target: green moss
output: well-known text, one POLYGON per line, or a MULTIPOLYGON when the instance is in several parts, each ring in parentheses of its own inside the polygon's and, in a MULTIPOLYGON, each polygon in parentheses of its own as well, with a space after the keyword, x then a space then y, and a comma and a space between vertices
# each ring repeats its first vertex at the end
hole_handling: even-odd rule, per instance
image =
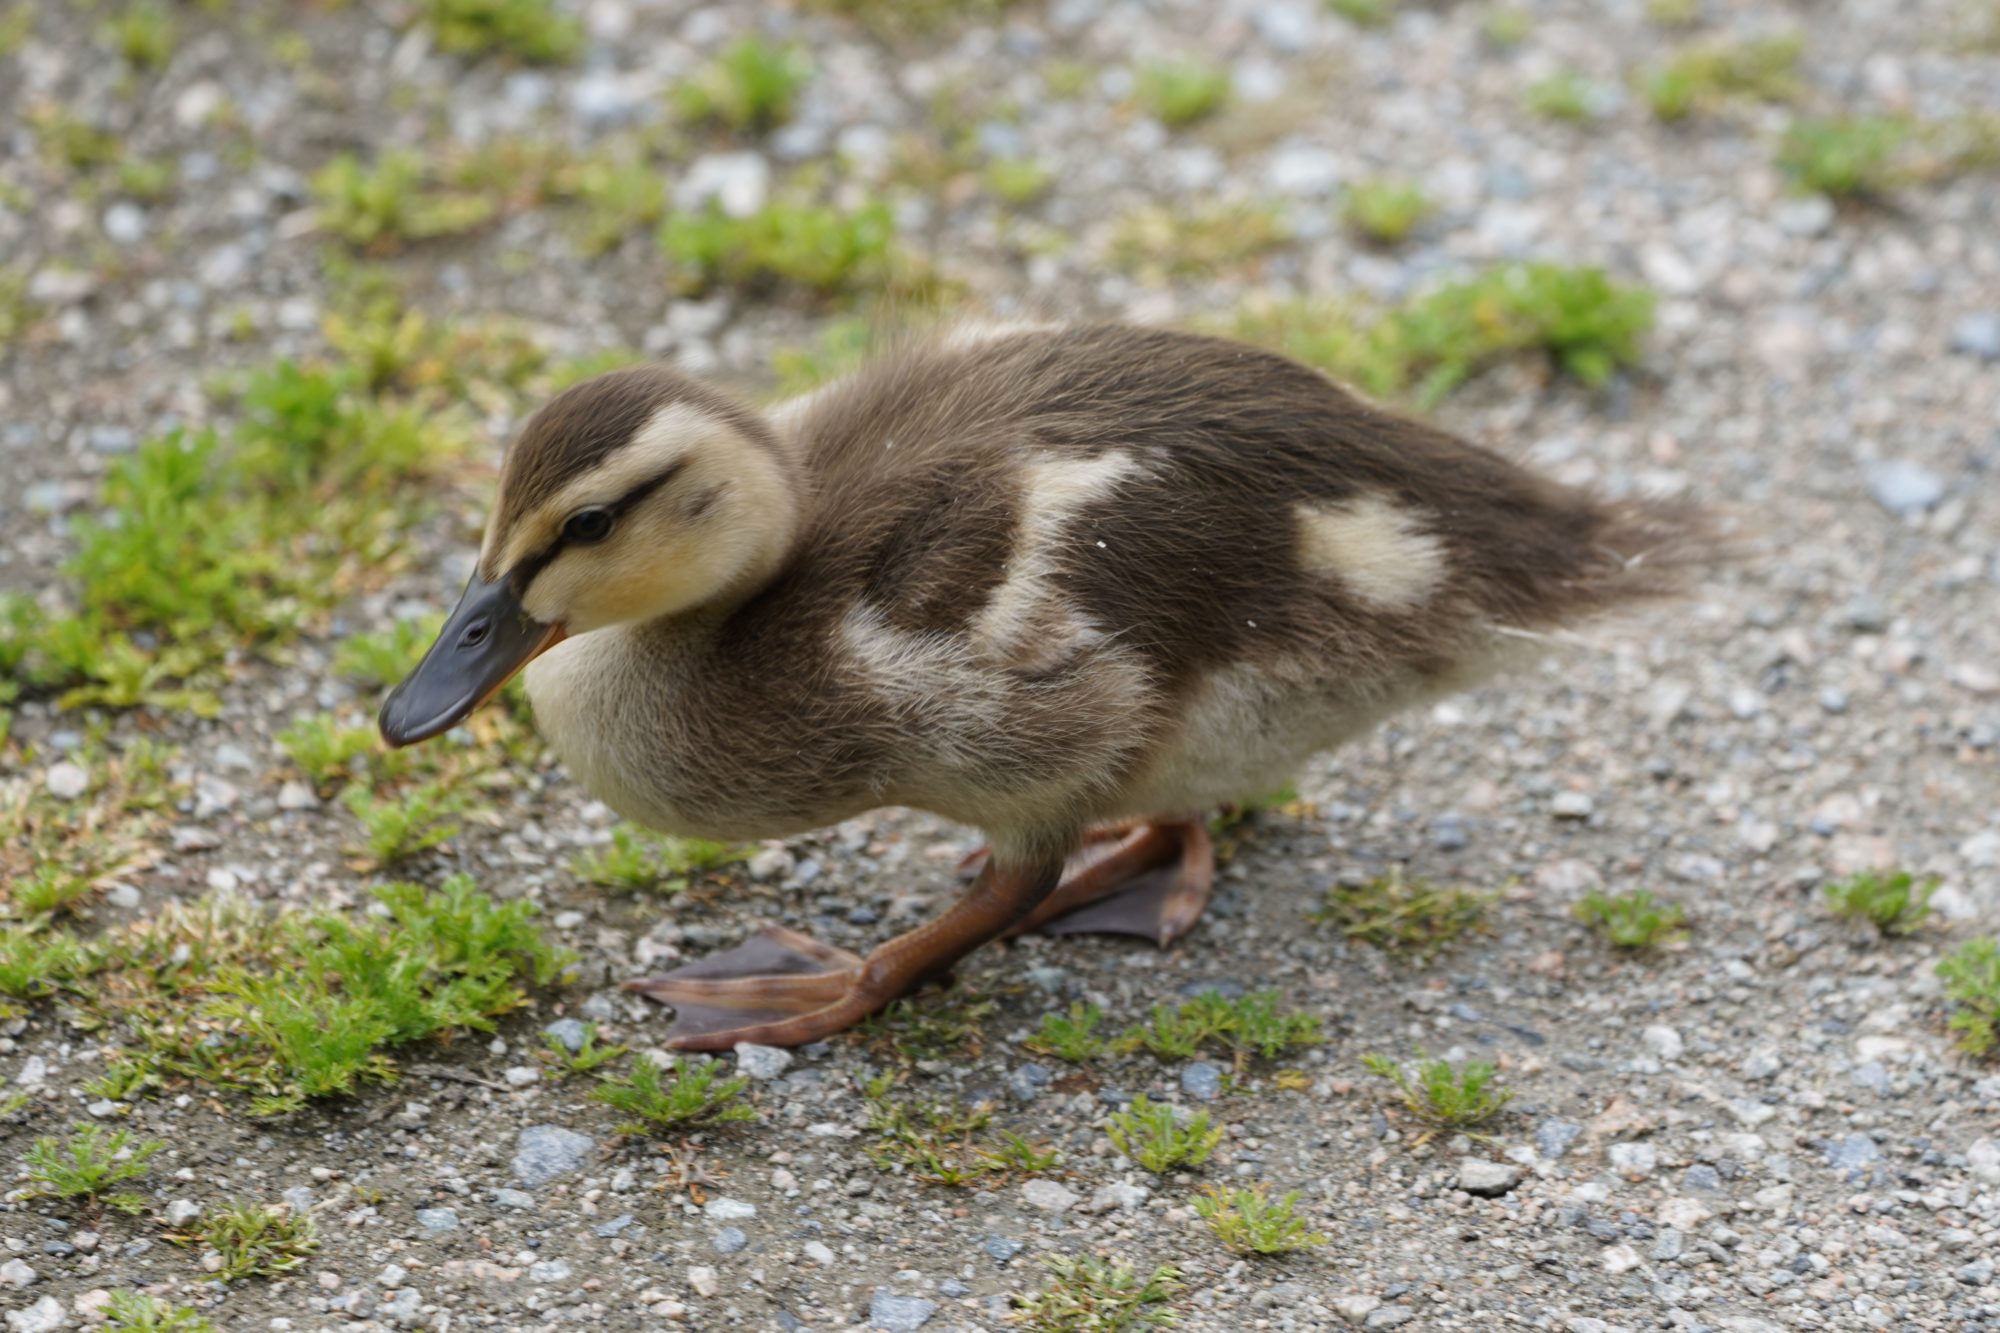
POLYGON ((740 133, 764 133, 791 120, 798 96, 811 77, 811 63, 803 46, 771 43, 753 34, 735 41, 721 56, 675 90, 675 101, 681 115, 692 122, 719 125, 740 133))
POLYGON ((683 890, 693 876, 718 869, 744 859, 750 849, 737 844, 656 834, 626 824, 613 829, 610 844, 583 852, 572 860, 571 870, 587 882, 603 887, 673 893, 683 890))
POLYGON ((476 56, 499 53, 535 64, 569 63, 583 49, 582 25, 563 14, 553 0, 421 0, 421 13, 434 30, 439 47, 445 51, 476 56))
POLYGON ((1154 1005, 1148 1022, 1128 1030, 1115 1045, 1121 1051, 1147 1050, 1163 1060, 1187 1060, 1205 1049, 1226 1051, 1240 1062, 1254 1056, 1269 1060, 1293 1048, 1319 1045, 1323 1040, 1317 1016, 1280 1009, 1277 991, 1258 991, 1231 1000, 1208 991, 1179 1006, 1154 1005))
POLYGON ((1325 904, 1315 915, 1316 920, 1333 924, 1346 936, 1385 951, 1406 953, 1427 961, 1468 932, 1483 928, 1495 895, 1474 893, 1460 888, 1439 888, 1422 881, 1406 879, 1399 866, 1360 885, 1337 885, 1329 890, 1325 904))
POLYGON ((1698 114, 1710 114, 1739 99, 1777 103, 1794 101, 1805 92, 1799 69, 1804 43, 1795 35, 1786 35, 1735 41, 1710 41, 1687 47, 1641 77, 1640 91, 1657 118, 1674 123, 1698 114))
POLYGON ((1306 301, 1257 304, 1242 310, 1228 330, 1236 336, 1277 349, 1382 397, 1412 397, 1421 405, 1433 405, 1481 368, 1525 352, 1540 352, 1586 385, 1601 385, 1617 368, 1638 364, 1641 338, 1652 324, 1653 297, 1646 290, 1617 283, 1601 270, 1526 261, 1506 264, 1439 286, 1385 310, 1306 301))
POLYGON ((1330 1242, 1326 1235, 1312 1230, 1296 1211, 1301 1192, 1294 1190, 1273 1198, 1267 1185, 1259 1184, 1251 1188, 1227 1190, 1211 1187, 1194 1200, 1194 1208, 1225 1246, 1236 1253, 1267 1256, 1323 1247, 1330 1242))
POLYGON ((1427 1059, 1419 1050, 1414 1074, 1396 1062, 1375 1054, 1364 1055, 1363 1064, 1370 1072, 1393 1083, 1405 1110, 1426 1128, 1416 1141, 1418 1145, 1440 1132, 1470 1133, 1494 1121, 1513 1098, 1513 1093, 1499 1087, 1497 1069, 1489 1062, 1472 1059, 1457 1067, 1444 1060, 1427 1059))
POLYGON ((429 183, 432 172, 420 155, 408 150, 389 149, 365 166, 353 153, 341 153, 313 176, 311 187, 321 228, 356 248, 380 252, 390 251, 410 242, 470 231, 489 221, 497 211, 493 201, 481 195, 440 189, 429 183))
POLYGON ((157 1297, 130 1288, 112 1292, 104 1308, 106 1333, 218 1333, 214 1325, 190 1306, 176 1306, 157 1297))
POLYGON ((128 64, 139 70, 151 71, 164 66, 173 54, 178 40, 178 25, 174 12, 156 0, 137 0, 106 21, 102 29, 103 37, 128 64))
POLYGON ((1436 212, 1436 204, 1419 186, 1397 178, 1377 178, 1357 182, 1348 189, 1343 204, 1343 216, 1348 226, 1369 240, 1385 245, 1399 244, 1436 212))
POLYGON ((622 1134, 649 1134, 758 1120, 756 1112, 740 1100, 750 1081, 747 1076, 724 1078, 720 1061, 676 1059, 670 1072, 645 1055, 636 1057, 629 1077, 604 1082, 594 1093, 596 1099, 631 1118, 618 1126, 622 1134))
POLYGON ((1326 8, 1360 26, 1375 27, 1386 25, 1398 11, 1400 0, 1326 0, 1326 8))
POLYGON ((1778 151, 1778 167, 1796 189, 1841 198, 1877 198, 1888 195, 1913 178, 1903 153, 1913 138, 1914 124, 1905 117, 1889 115, 1861 115, 1798 119, 1788 127, 1778 151))
POLYGON ((882 288, 891 281, 895 267, 893 214, 885 203, 869 203, 851 210, 805 202, 778 199, 747 218, 730 218, 718 207, 670 216, 661 229, 660 242, 682 289, 697 292, 723 285, 757 294, 790 287, 827 297, 882 288))
POLYGON ((1635 890, 1610 896, 1599 890, 1592 890, 1576 905, 1575 915, 1616 947, 1635 951, 1650 949, 1678 940, 1685 935, 1686 910, 1678 904, 1656 899, 1649 890, 1635 890))
POLYGON ((315 1225, 307 1214, 296 1214, 287 1206, 235 1202, 203 1212, 185 1231, 167 1234, 174 1243, 219 1254, 222 1262, 207 1275, 210 1280, 227 1283, 252 1278, 278 1277, 295 1269, 320 1247, 315 1225))
POLYGON ((1185 208, 1145 208, 1128 215, 1118 224, 1111 241, 1110 259, 1117 267, 1155 280, 1203 278, 1241 267, 1285 245, 1291 234, 1276 209, 1262 204, 1213 202, 1185 208))
POLYGON ((1171 1106, 1153 1103, 1142 1095, 1135 1098, 1129 1108, 1109 1116, 1107 1136, 1120 1153, 1155 1175, 1205 1163, 1224 1136, 1223 1128, 1212 1124, 1206 1111, 1194 1111, 1182 1122, 1171 1106))
POLYGON ((1866 920, 1885 936, 1909 935, 1919 929, 1931 914, 1930 900, 1942 882, 1934 877, 1920 881, 1908 871, 1884 872, 1860 873, 1824 887, 1824 894, 1833 913, 1840 918, 1866 920))
POLYGON ((1044 1014, 1036 1032, 1023 1043, 1031 1050, 1073 1063, 1086 1063, 1103 1053, 1107 1045, 1106 1039, 1097 1030, 1103 1019, 1102 1011, 1095 1005, 1077 1002, 1071 1004, 1066 1014, 1044 1014))
POLYGON ((134 1215, 142 1209, 143 1201, 133 1192, 116 1190, 117 1185, 142 1178, 147 1172, 147 1161, 166 1146, 163 1141, 134 1142, 128 1131, 121 1129, 107 1133, 96 1124, 79 1124, 66 1141, 50 1137, 39 1138, 26 1153, 26 1167, 31 1196, 86 1200, 93 1205, 107 1205, 134 1215))
POLYGON ((1021 208, 1033 203, 1045 195, 1053 184, 1054 174, 1049 168, 1030 159, 1010 159, 995 159, 986 165, 981 177, 983 185, 990 194, 1010 207, 1021 208))
POLYGON ((1200 60, 1185 60, 1146 65, 1138 71, 1136 87, 1141 106, 1151 115, 1169 128, 1183 128, 1205 119, 1219 111, 1228 100, 1233 85, 1227 67, 1200 60))
POLYGON ((1081 1254, 1074 1256, 1050 1256, 1043 1261, 1051 1276, 1039 1291, 1012 1297, 1016 1308, 1013 1318, 1028 1333, 1121 1333, 1168 1326, 1176 1321, 1168 1303, 1180 1288, 1180 1271, 1169 1264, 1156 1267, 1144 1278, 1127 1260, 1081 1254))
POLYGON ((1958 1034, 1959 1049, 1973 1056, 1989 1056, 2000 1046, 2000 943, 1989 937, 1967 942, 1937 964, 1936 972, 1943 982, 1946 997, 1952 1006, 1949 1027, 1958 1034))
POLYGON ((1525 102, 1529 109, 1540 116, 1573 124, 1584 124, 1597 119, 1597 92, 1588 81, 1574 71, 1561 71, 1539 81, 1527 88, 1525 102))

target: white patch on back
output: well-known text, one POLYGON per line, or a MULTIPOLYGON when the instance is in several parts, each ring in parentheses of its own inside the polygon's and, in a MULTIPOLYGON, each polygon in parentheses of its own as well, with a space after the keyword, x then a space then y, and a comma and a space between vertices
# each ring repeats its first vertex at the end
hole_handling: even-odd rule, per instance
POLYGON ((1423 528, 1416 515, 1384 498, 1372 495, 1338 503, 1297 505, 1295 509, 1300 557, 1307 572, 1340 581, 1356 596, 1383 608, 1405 610, 1421 604, 1436 591, 1446 572, 1447 557, 1443 541, 1423 528))
POLYGON ((1090 541, 1088 535, 1074 530, 1074 520, 1083 507, 1111 495, 1120 482, 1139 471, 1139 463, 1126 451, 1111 451, 1084 459, 1041 457, 1027 464, 1021 472, 1021 519, 1003 580, 970 628, 973 642, 981 653, 1025 668, 1052 665, 1103 636, 1072 609, 1058 605, 1051 579, 1064 553, 1090 541))

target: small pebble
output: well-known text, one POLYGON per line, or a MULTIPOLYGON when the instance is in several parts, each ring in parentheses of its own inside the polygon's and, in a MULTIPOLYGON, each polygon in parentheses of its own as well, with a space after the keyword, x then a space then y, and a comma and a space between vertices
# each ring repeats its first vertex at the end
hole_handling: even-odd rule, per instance
POLYGON ((921 1298, 897 1295, 884 1288, 876 1288, 871 1299, 868 1328, 886 1333, 913 1333, 927 1323, 938 1307, 936 1302, 921 1298))
POLYGON ((44 777, 45 788, 51 796, 64 800, 74 800, 85 794, 89 785, 89 776, 85 769, 79 765, 68 761, 62 761, 50 766, 44 777))
POLYGON ((415 1217, 421 1227, 433 1233, 441 1233, 455 1230, 459 1224, 458 1216, 453 1209, 441 1207, 416 1210, 415 1217))
POLYGON ((1221 1092, 1223 1070, 1212 1063, 1198 1061, 1186 1065, 1181 1069, 1179 1081, 1183 1092, 1199 1101, 1213 1101, 1221 1092))
POLYGON ((1457 1187, 1467 1193, 1484 1197, 1495 1197, 1506 1194, 1516 1186, 1520 1177, 1520 1168, 1479 1158, 1466 1158, 1461 1161, 1457 1178, 1457 1187))
POLYGON ((737 1253, 747 1246, 748 1238, 745 1232, 735 1227, 727 1227, 716 1232, 712 1239, 713 1246, 718 1253, 726 1255, 737 1253))
POLYGON ((767 1081, 780 1077, 792 1064, 794 1057, 788 1049, 739 1042, 734 1048, 738 1072, 756 1081, 767 1081))

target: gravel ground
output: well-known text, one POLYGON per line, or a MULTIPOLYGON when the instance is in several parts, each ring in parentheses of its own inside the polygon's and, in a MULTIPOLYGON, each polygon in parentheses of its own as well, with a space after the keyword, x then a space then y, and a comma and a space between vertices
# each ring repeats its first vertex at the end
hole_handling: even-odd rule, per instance
MULTIPOLYGON (((466 869, 496 896, 531 898, 584 967, 489 1039, 416 1055, 400 1086, 270 1123, 197 1086, 126 1106, 91 1100, 102 1040, 44 1004, 3 1027, 0 1080, 33 1101, 0 1126, 0 1171, 37 1135, 98 1115, 164 1139, 139 1220, 23 1201, 0 1206, 0 1302, 11 1330, 85 1328, 101 1290, 138 1284, 200 1305, 219 1328, 997 1328, 1052 1255, 1090 1251, 1181 1268, 1180 1328, 2000 1329, 2000 1076, 1951 1050, 1934 962, 2000 919, 2000 191, 1991 175, 1930 183, 1873 208, 1788 196, 1770 162, 1785 112, 1765 107, 1669 129, 1618 88, 1670 41, 1633 0, 1533 0, 1525 42, 1496 48, 1479 5, 1417 6, 1370 30, 1304 0, 1034 4, 889 46, 837 13, 661 0, 591 0, 582 62, 551 71, 437 53, 395 4, 189 6, 165 67, 135 76, 96 37, 102 13, 28 0, 30 32, 0 65, 0 264, 24 276, 40 316, 0 358, 0 587, 48 585, 107 462, 165 423, 206 420, 217 370, 320 349, 328 270, 304 183, 336 150, 548 131, 580 143, 666 115, 666 91, 749 26, 809 45, 818 69, 793 123, 748 146, 697 150, 673 189, 736 188, 838 151, 856 193, 883 187, 900 137, 932 135, 940 90, 971 96, 980 151, 1041 161, 1054 188, 1018 214, 969 189, 899 193, 898 226, 982 307, 1198 320, 1260 293, 1399 293, 1433 273, 1518 255, 1598 263, 1661 294, 1645 371, 1591 394, 1522 363, 1485 374, 1438 409, 1449 425, 1581 481, 1682 490, 1727 506, 1750 539, 1744 559, 1685 604, 1606 628, 1546 668, 1402 721, 1306 774, 1299 802, 1248 827, 1204 927, 1171 952, 1113 939, 1035 939, 973 959, 959 990, 994 1002, 970 1046, 909 1071, 914 1091, 997 1100, 999 1121, 1061 1147, 1063 1167, 1038 1181, 950 1191, 877 1168, 858 1082, 894 1058, 879 1044, 839 1041, 757 1069, 760 1124, 675 1152, 618 1138, 613 1114, 533 1059, 545 1024, 576 1016, 641 1049, 661 1027, 615 980, 734 939, 764 916, 862 947, 939 906, 969 833, 894 811, 791 842, 673 905, 591 890, 567 868, 611 818, 553 769, 501 796, 502 815, 415 863, 423 881, 466 869), (1158 1002, 1254 977, 1323 1019, 1331 1036, 1284 1086, 1264 1068, 1218 1095, 1212 1072, 1120 1057, 1079 1074, 1018 1045, 1042 1014, 1088 998, 1122 1026, 1158 1002), (1428 880, 1504 889, 1491 928, 1427 966, 1385 958, 1306 920, 1326 886, 1395 865, 1428 880), (1296 235, 1262 261, 1170 283, 1121 275, 1105 259, 1118 218, 1147 203, 1183 210, 1212 197, 1276 201, 1296 235), (291 1277, 219 1290, 158 1233, 174 1206, 240 1196, 310 1207, 324 1245, 291 1277), (1495 1060, 1518 1097, 1490 1141, 1413 1140, 1358 1057, 1418 1049, 1495 1060), (1192 1215, 1200 1183, 1243 1179, 1295 1190, 1327 1247, 1281 1259, 1236 1259, 1192 1215), (1197 1179, 1152 1177, 1110 1149, 1102 1115, 1133 1094, 1210 1109, 1229 1137, 1197 1179), (176 175, 146 203, 50 169, 27 124, 51 104, 96 121, 176 175), (1826 915, 1818 889, 1830 876, 1886 863, 1941 878, 1939 927, 1880 944, 1826 915), (1237 97, 1214 121, 1172 133, 1129 106, 1134 62, 1193 53, 1228 63, 1237 97), (1569 911, 1589 888, 1650 888, 1689 905, 1691 938, 1649 959, 1612 955, 1569 911), (1342 184, 1389 171, 1421 181, 1443 210, 1400 252, 1358 246, 1336 220, 1342 184), (1583 128, 1533 118, 1522 90, 1562 67, 1594 80, 1602 116, 1583 128), (1088 67, 1073 97, 1044 90, 1056 61, 1088 67)), ((325 670, 336 637, 456 590, 479 516, 471 503, 426 530, 427 557, 276 665, 246 663, 215 720, 18 707, 0 778, 40 783, 91 726, 168 740, 196 785, 159 852, 96 912, 111 922, 214 890, 294 905, 357 902, 345 811, 278 795, 293 772, 271 737, 301 712, 366 705, 325 670)), ((552 211, 526 207, 472 237, 418 245, 393 262, 436 319, 514 318, 555 354, 639 347, 754 388, 823 315, 796 303, 674 297, 648 235, 586 259, 552 211)), ((1954 44, 1958 6, 1921 0, 1708 0, 1707 32, 1803 31, 1814 103, 1941 116, 2000 104, 2000 57, 1954 44)))

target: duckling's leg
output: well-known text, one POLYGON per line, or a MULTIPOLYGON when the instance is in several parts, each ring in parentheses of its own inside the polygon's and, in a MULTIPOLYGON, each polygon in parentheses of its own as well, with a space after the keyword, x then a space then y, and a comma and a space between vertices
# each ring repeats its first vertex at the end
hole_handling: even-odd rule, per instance
POLYGON ((1190 931, 1211 899, 1215 865, 1213 844, 1203 821, 1192 820, 1130 825, 1090 841, 1067 862, 1061 884, 1023 922, 1008 933, 1010 937, 1031 931, 1052 935, 1087 933, 1129 934, 1151 939, 1163 948, 1190 931))
POLYGON ((674 1006, 675 1015, 665 1043, 679 1049, 720 1050, 745 1042, 778 1046, 801 1045, 846 1029, 928 981, 945 976, 956 962, 1029 916, 1055 888, 1063 873, 1060 861, 1027 869, 989 863, 957 903, 939 918, 884 943, 863 958, 778 926, 767 926, 744 943, 658 977, 629 981, 625 987, 674 1006))

